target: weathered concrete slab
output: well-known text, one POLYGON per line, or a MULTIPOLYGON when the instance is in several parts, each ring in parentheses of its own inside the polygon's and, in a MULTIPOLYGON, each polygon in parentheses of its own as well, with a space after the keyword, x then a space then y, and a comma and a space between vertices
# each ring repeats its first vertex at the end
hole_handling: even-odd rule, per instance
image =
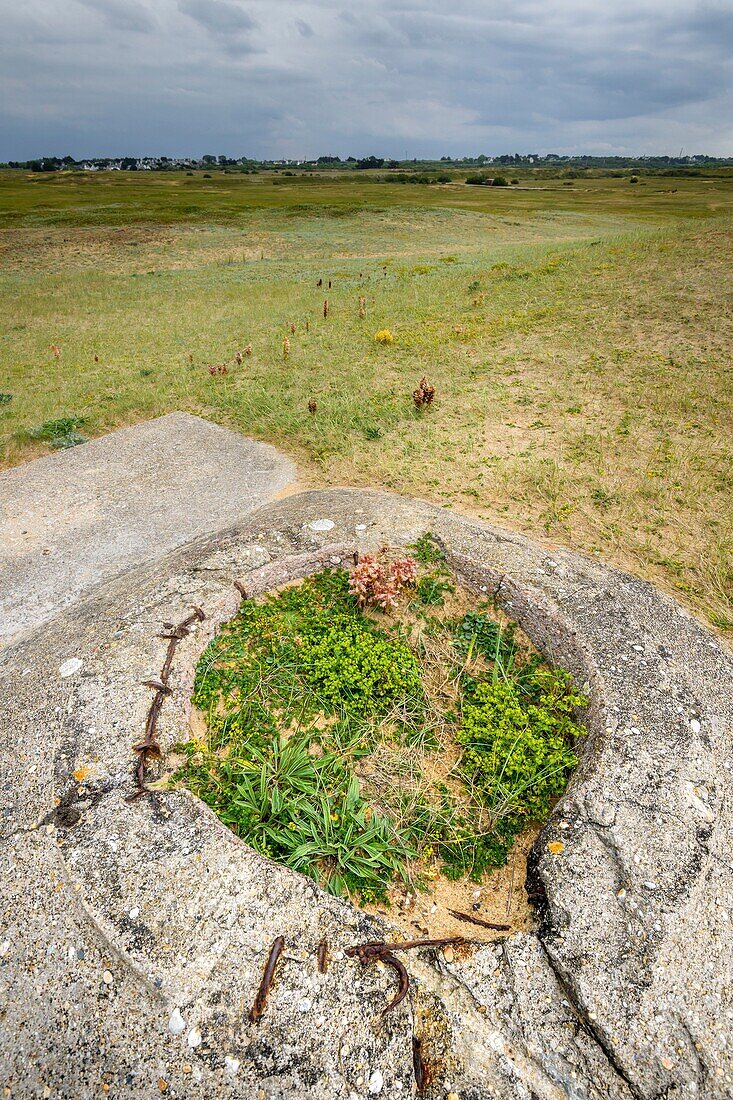
POLYGON ((70 604, 101 581, 161 556, 204 533, 220 530, 277 495, 295 476, 293 465, 272 447, 252 441, 197 417, 179 412, 107 435, 89 443, 0 473, 0 640, 47 620, 55 611, 70 604))
POLYGON ((5 817, 0 852, 0 1081, 13 1097, 96 1096, 105 1082, 114 1096, 325 1098, 407 1097, 414 1094, 410 1040, 418 1034, 435 1069, 429 1100, 454 1092, 463 1100, 650 1100, 664 1096, 722 1098, 732 1096, 733 942, 732 782, 733 660, 708 631, 649 585, 574 554, 553 550, 426 505, 369 491, 307 493, 262 508, 238 531, 199 541, 106 586, 3 654, 0 718, 5 737, 2 771, 5 817), (159 730, 166 747, 185 737, 193 669, 210 635, 238 606, 234 577, 254 593, 384 542, 407 543, 427 529, 439 536, 462 579, 479 592, 493 592, 541 649, 571 669, 590 692, 589 737, 581 765, 539 839, 532 858, 532 887, 543 898, 537 927, 451 963, 427 950, 410 955, 411 993, 397 1011, 382 1017, 393 975, 336 955, 327 975, 317 973, 314 950, 324 936, 335 949, 384 935, 384 927, 247 848, 186 792, 131 803, 133 744, 140 739, 151 694, 141 682, 160 668, 166 643, 158 635, 162 621, 178 622, 197 604, 208 619, 180 644, 159 730), (269 947, 279 933, 286 937, 286 959, 259 1027, 246 1019, 269 947))

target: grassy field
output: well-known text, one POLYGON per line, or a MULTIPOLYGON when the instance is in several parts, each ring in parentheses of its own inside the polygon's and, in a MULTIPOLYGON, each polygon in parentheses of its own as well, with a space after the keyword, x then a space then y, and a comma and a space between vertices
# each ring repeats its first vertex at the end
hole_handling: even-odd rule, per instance
POLYGON ((0 392, 1 459, 6 467, 48 451, 32 430, 60 417, 81 417, 77 431, 90 436, 176 409, 189 410, 276 445, 297 459, 304 485, 369 484, 418 495, 596 555, 656 582, 722 631, 733 631, 731 384, 733 253, 733 175, 721 171, 704 178, 644 177, 634 186, 627 179, 531 180, 508 189, 378 183, 357 172, 346 178, 134 173, 26 175, 0 172, 0 392), (423 373, 437 389, 434 406, 420 414, 411 394, 423 373), (395 338, 383 346, 373 338, 383 328, 395 338))

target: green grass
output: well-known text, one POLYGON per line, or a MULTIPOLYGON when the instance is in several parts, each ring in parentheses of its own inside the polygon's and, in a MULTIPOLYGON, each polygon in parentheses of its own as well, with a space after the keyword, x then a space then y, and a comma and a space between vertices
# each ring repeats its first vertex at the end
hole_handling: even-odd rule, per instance
POLYGON ((641 186, 630 187, 627 178, 591 176, 571 182, 523 173, 520 188, 480 188, 465 186, 466 173, 457 173, 453 183, 428 187, 418 185, 377 182, 374 173, 327 174, 287 177, 268 173, 256 176, 215 172, 207 179, 200 172, 191 178, 184 173, 23 173, 15 171, 0 172, 0 224, 118 226, 140 223, 163 225, 237 221, 251 210, 275 211, 293 217, 305 211, 327 217, 347 217, 367 207, 385 210, 412 206, 422 208, 455 208, 486 213, 526 215, 538 211, 562 211, 591 214, 606 213, 645 218, 707 216, 733 212, 733 170, 713 168, 702 178, 648 176, 641 186))
POLYGON ((649 177, 633 188, 626 179, 592 178, 572 182, 526 176, 527 189, 383 184, 352 177, 195 176, 133 173, 32 175, 0 172, 0 391, 0 443, 5 466, 45 452, 39 432, 47 422, 81 419, 89 436, 177 409, 188 410, 277 445, 295 457, 306 485, 376 485, 436 500, 510 527, 596 554, 663 586, 721 630, 732 629, 731 313, 725 299, 733 270, 733 176, 716 170, 707 178, 649 177), (414 409, 411 393, 425 373, 437 390, 433 408, 421 414, 414 409), (380 346, 373 337, 383 327, 394 333, 394 344, 380 346), (238 367, 233 356, 251 342, 253 351, 238 367), (207 366, 227 362, 228 374, 210 376, 207 366), (366 297, 366 317, 359 317, 359 297, 366 297))
MULTIPOLYGON (((395 613, 364 612, 350 591, 348 573, 329 570, 259 602, 247 601, 204 652, 196 672, 193 701, 205 717, 206 733, 179 747, 186 760, 174 777, 207 802, 240 837, 264 854, 314 878, 335 894, 349 893, 365 900, 385 899, 391 882, 433 880, 440 870, 450 879, 469 875, 478 882, 487 870, 504 865, 514 840, 528 824, 544 820, 577 761, 574 746, 581 732, 572 715, 586 701, 572 690, 569 675, 549 668, 517 643, 512 626, 503 628, 483 607, 456 616, 428 601, 430 615, 404 592, 395 613)), ((444 591, 455 592, 454 578, 441 568, 444 591)), ((411 587, 417 591, 432 574, 424 572, 411 587)))

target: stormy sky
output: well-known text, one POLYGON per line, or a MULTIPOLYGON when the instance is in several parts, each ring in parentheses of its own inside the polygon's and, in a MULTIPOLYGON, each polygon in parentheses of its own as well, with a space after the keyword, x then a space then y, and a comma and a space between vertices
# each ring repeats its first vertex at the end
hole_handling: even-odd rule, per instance
POLYGON ((733 154, 733 0, 350 0, 47 0, 0 0, 0 161, 46 155, 215 155, 300 158, 324 154, 410 157, 512 152, 685 153, 733 154))

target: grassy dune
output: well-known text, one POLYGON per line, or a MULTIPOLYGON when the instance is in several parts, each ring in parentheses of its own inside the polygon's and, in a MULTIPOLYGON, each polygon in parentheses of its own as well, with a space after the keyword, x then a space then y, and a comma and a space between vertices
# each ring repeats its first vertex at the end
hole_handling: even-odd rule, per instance
POLYGON ((597 555, 654 581, 722 630, 733 630, 731 383, 733 252, 733 178, 722 173, 706 179, 651 178, 634 187, 625 179, 529 182, 524 189, 411 186, 349 179, 125 174, 28 177, 0 173, 0 390, 13 398, 0 406, 0 440, 4 465, 20 462, 48 449, 28 433, 46 421, 72 415, 87 419, 79 430, 90 436, 175 409, 189 410, 277 445, 298 459, 304 483, 374 485, 416 494, 597 555), (438 391, 433 409, 421 415, 413 407, 411 392, 425 372, 438 391), (394 343, 378 345, 373 334, 387 327, 394 343), (233 356, 251 343, 253 352, 237 366, 233 356), (229 372, 212 377, 207 366, 222 363, 229 372))

